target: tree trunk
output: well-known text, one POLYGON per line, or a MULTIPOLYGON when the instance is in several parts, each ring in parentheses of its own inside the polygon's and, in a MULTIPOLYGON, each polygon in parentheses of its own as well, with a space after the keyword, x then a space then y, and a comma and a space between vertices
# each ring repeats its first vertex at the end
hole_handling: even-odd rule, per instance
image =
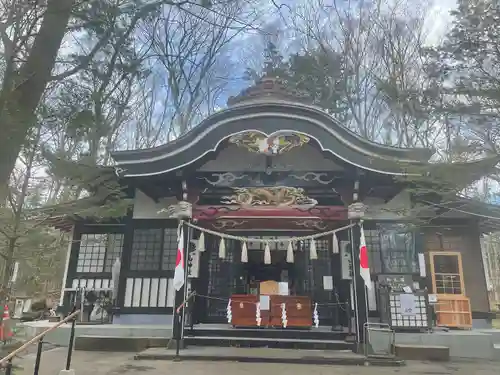
POLYGON ((22 146, 25 140, 27 133, 35 124, 35 111, 50 79, 53 68, 70 18, 74 0, 48 0, 46 10, 38 33, 26 61, 15 74, 15 78, 5 77, 4 82, 14 82, 13 87, 4 83, 0 95, 0 152, 0 204, 3 204, 9 179, 22 146))
POLYGON ((14 257, 17 239, 18 238, 10 238, 8 241, 8 245, 6 251, 5 265, 3 271, 2 283, 0 291, 0 327, 3 323, 3 315, 5 307, 9 300, 10 294, 10 287, 11 289, 10 280, 14 263, 14 257))

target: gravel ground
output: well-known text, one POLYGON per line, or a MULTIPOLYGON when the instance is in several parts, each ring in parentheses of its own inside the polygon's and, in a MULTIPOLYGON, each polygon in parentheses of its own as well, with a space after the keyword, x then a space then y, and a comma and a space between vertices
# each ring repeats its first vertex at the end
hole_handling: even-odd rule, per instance
MULTIPOLYGON (((132 353, 88 352, 75 351, 73 358, 72 367, 78 375, 135 375, 139 373, 145 375, 165 375, 168 371, 168 375, 218 375, 222 374, 239 375, 289 375, 293 373, 316 375, 388 375, 396 374, 407 375, 495 375, 499 374, 498 363, 488 362, 474 362, 432 363, 411 361, 404 367, 368 367, 302 365, 264 364, 225 362, 195 362, 187 361, 183 362, 161 361, 134 361, 132 353)), ((57 375, 65 364, 67 351, 64 347, 46 351, 43 355, 39 375, 57 375)), ((21 369, 16 370, 14 375, 33 375, 34 354, 27 354, 21 359, 14 361, 21 369)))

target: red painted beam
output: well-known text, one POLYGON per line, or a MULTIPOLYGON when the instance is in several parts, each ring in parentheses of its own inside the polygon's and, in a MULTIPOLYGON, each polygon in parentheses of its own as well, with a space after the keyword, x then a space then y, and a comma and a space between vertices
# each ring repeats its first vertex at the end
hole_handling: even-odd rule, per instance
POLYGON ((277 206, 255 207, 227 206, 222 205, 218 206, 211 206, 193 205, 193 218, 197 220, 232 219, 240 219, 244 218, 255 219, 288 219, 301 218, 318 219, 324 221, 335 221, 347 219, 347 208, 343 206, 317 206, 309 208, 303 207, 275 207, 277 206))

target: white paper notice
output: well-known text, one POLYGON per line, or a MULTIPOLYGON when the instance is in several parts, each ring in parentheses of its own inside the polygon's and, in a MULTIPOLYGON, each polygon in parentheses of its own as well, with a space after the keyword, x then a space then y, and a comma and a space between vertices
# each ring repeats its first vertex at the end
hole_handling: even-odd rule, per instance
POLYGON ((420 274, 421 277, 426 277, 426 269, 425 256, 423 253, 419 253, 418 255, 418 259, 420 274))
POLYGON ((414 294, 400 294, 401 314, 403 316, 415 316, 416 314, 415 298, 414 294))
POLYGON ((278 285, 279 291, 279 295, 289 295, 289 287, 288 282, 279 282, 278 285))
POLYGON ((329 290, 329 291, 333 290, 333 277, 331 276, 323 276, 323 284, 324 290, 329 290))
POLYGON ((270 309, 270 300, 269 296, 265 295, 261 295, 260 298, 259 303, 260 301, 260 309, 262 310, 269 311, 270 309))
POLYGON ((410 294, 408 293, 412 293, 412 288, 409 286, 404 286, 403 289, 404 292, 410 294))

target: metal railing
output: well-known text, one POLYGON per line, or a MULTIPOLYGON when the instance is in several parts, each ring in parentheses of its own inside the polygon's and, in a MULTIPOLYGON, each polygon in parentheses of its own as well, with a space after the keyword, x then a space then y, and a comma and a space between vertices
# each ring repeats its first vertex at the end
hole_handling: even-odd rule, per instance
POLYGON ((176 352, 174 360, 180 360, 181 339, 183 339, 184 331, 184 319, 182 315, 182 311, 185 310, 186 306, 191 299, 196 295, 195 290, 188 295, 185 299, 174 311, 174 333, 176 344, 176 352))
POLYGON ((37 342, 37 351, 33 374, 38 375, 41 362, 41 358, 43 351, 43 340, 46 334, 57 329, 67 322, 71 321, 71 328, 65 369, 70 370, 75 337, 75 331, 76 319, 81 310, 75 307, 71 313, 71 314, 53 326, 48 328, 29 340, 6 356, 0 360, 0 367, 5 369, 5 375, 11 375, 13 366, 12 359, 18 354, 30 346, 37 342))
POLYGON ((368 322, 363 325, 364 335, 364 353, 365 357, 378 356, 394 356, 395 337, 395 333, 389 324, 383 323, 368 322), (377 339, 382 341, 377 342, 377 339))

